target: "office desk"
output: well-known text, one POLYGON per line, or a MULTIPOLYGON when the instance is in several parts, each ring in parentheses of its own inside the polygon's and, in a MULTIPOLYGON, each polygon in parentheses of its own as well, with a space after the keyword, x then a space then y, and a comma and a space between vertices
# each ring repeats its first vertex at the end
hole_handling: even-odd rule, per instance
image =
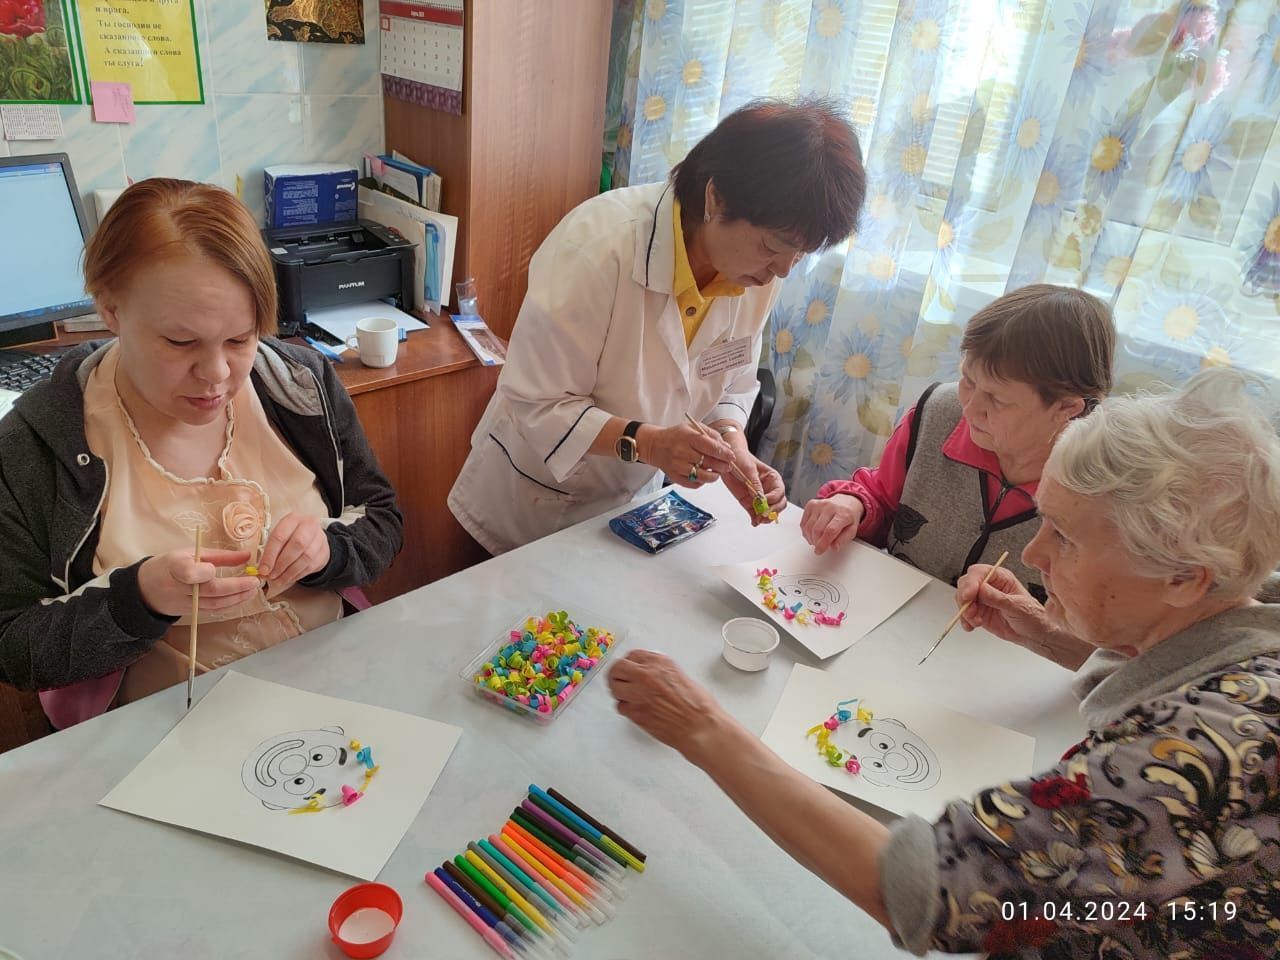
MULTIPOLYGON (((446 316, 425 314, 431 329, 410 333, 392 367, 376 369, 363 366, 352 352, 335 369, 352 398, 369 441, 398 495, 405 520, 405 547, 388 573, 365 591, 375 601, 389 599, 487 558, 450 514, 445 501, 470 449, 470 436, 494 389, 500 368, 480 365, 446 316)), ((44 351, 65 348, 86 340, 110 337, 107 332, 60 334, 58 339, 24 346, 23 350, 44 351)))
POLYGON ((486 559, 488 554, 476 545, 447 508, 446 498, 469 452, 471 435, 493 392, 501 368, 480 365, 446 316, 426 315, 431 329, 409 333, 393 366, 380 369, 364 367, 352 353, 337 368, 341 381, 350 393, 368 439, 397 494, 405 522, 405 547, 389 571, 365 592, 376 602, 392 598, 486 559))
MULTIPOLYGON (((465 733, 418 817, 379 877, 401 892, 406 914, 387 957, 491 958, 488 947, 423 884, 423 873, 498 827, 532 782, 559 787, 648 853, 648 870, 633 880, 613 922, 582 932, 576 958, 900 958, 879 926, 793 862, 737 811, 705 775, 619 717, 600 677, 547 728, 539 728, 474 696, 457 674, 475 653, 528 609, 525 598, 538 592, 606 612, 628 635, 620 651, 645 646, 670 652, 754 732, 762 731, 795 662, 816 663, 803 648, 785 637, 768 671, 740 673, 720 660, 720 624, 755 608, 708 572, 708 564, 760 554, 797 533, 799 510, 784 512, 784 526, 754 529, 719 485, 691 495, 720 518, 713 528, 657 558, 644 555, 610 534, 602 516, 234 664, 238 671, 320 693, 362 701, 458 724, 465 733)), ((100 808, 95 803, 145 756, 182 715, 185 690, 176 687, 0 757, 0 863, 0 943, 29 960, 78 957, 338 958, 324 928, 329 904, 353 880, 269 853, 100 808)), ((855 670, 862 659, 899 672, 941 703, 1033 734, 1038 766, 1047 766, 1084 732, 1063 669, 985 634, 955 634, 919 669, 914 664, 954 609, 949 587, 935 582, 828 668, 855 670)), ((197 679, 199 696, 219 677, 216 672, 197 679)))

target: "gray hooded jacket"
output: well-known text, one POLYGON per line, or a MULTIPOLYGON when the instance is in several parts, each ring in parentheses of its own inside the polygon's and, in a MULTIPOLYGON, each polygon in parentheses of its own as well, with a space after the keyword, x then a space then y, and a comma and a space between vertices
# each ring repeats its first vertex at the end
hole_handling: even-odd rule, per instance
MULTIPOLYGON (((23 689, 51 689, 111 674, 137 660, 159 640, 175 619, 155 614, 142 602, 137 571, 145 558, 95 577, 93 564, 108 481, 106 464, 87 449, 84 418, 84 384, 110 344, 90 343, 71 350, 55 369, 52 379, 26 391, 0 423, 0 679, 23 689)), ((402 521, 393 489, 379 468, 358 421, 352 401, 323 357, 272 339, 260 342, 250 378, 271 423, 298 457, 313 473, 330 518, 325 528, 331 557, 327 567, 302 581, 305 586, 335 590, 370 583, 387 569, 403 544, 402 521)))

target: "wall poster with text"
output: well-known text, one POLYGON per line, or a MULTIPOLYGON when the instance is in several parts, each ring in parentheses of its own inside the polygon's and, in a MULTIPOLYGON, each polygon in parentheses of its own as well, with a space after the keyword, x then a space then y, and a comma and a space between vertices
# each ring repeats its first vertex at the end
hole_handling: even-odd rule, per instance
POLYGON ((131 84, 133 103, 171 104, 204 102, 193 0, 72 0, 84 71, 83 86, 88 91, 91 80, 131 84))

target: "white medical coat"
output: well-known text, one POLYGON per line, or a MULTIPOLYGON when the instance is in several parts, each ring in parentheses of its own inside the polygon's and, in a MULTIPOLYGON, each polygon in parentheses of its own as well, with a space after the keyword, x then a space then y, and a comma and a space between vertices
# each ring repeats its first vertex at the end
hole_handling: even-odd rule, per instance
POLYGON ((447 499, 452 512, 476 540, 496 555, 620 505, 660 485, 660 472, 652 466, 586 453, 611 415, 661 426, 680 425, 687 413, 706 422, 728 419, 745 426, 758 388, 757 371, 764 324, 777 294, 778 281, 749 289, 741 296, 714 299, 691 345, 687 345, 674 289, 673 189, 667 182, 615 190, 584 201, 558 224, 530 260, 528 286, 496 390, 472 438, 472 450, 447 499), (699 367, 703 354, 743 337, 751 346, 737 366, 714 373, 699 367))

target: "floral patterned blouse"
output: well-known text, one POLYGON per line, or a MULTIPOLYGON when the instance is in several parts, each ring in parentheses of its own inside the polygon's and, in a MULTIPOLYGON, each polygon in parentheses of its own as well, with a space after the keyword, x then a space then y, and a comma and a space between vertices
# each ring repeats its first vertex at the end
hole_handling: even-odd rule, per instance
POLYGON ((995 957, 1217 960, 1260 960, 1280 956, 1280 605, 1237 608, 1207 619, 1131 660, 1101 650, 1082 668, 1076 684, 1091 734, 1067 750, 1058 766, 1032 778, 993 786, 966 802, 953 802, 935 824, 913 816, 896 824, 881 865, 883 891, 898 943, 919 955, 930 949, 952 952, 988 951, 995 957))

